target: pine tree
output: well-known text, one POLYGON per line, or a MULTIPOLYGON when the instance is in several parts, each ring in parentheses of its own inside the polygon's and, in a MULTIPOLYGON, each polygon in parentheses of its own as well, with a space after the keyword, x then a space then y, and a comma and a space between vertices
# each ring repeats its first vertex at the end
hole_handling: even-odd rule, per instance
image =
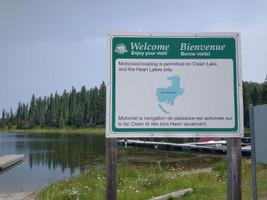
POLYGON ((40 125, 41 111, 41 101, 42 101, 41 97, 37 98, 36 97, 36 102, 34 116, 34 124, 36 125, 40 125))
POLYGON ((20 102, 19 102, 16 115, 16 121, 17 127, 18 129, 22 128, 23 125, 24 127, 24 123, 22 121, 22 107, 20 102))
MULTIPOLYGON (((263 87, 262 92, 262 102, 263 104, 267 104, 267 80, 266 81, 266 82, 262 84, 262 89, 263 87)), ((267 77, 265 78, 267 79, 267 77)))
POLYGON ((99 90, 99 117, 98 115, 99 119, 100 120, 98 120, 101 125, 104 125, 105 123, 106 106, 106 87, 104 82, 102 82, 102 83, 99 90))
POLYGON ((64 108, 64 106, 62 102, 62 98, 61 96, 60 102, 58 106, 59 106, 58 110, 57 123, 57 127, 59 128, 63 128, 65 125, 63 112, 64 108))
POLYGON ((261 94, 260 87, 257 85, 255 85, 252 92, 252 97, 251 97, 253 105, 257 105, 261 104, 261 94))
POLYGON ((55 98, 54 99, 53 94, 51 94, 50 97, 50 115, 51 123, 50 121, 51 125, 49 126, 54 127, 56 127, 56 121, 57 123, 56 117, 57 117, 56 113, 56 109, 55 98))
POLYGON ((91 116, 90 111, 90 93, 87 89, 86 94, 85 102, 84 107, 85 105, 84 112, 84 119, 85 117, 84 127, 90 127, 90 114, 91 116))
POLYGON ((42 127, 40 128, 44 128, 45 124, 45 120, 46 106, 47 108, 46 101, 46 97, 44 97, 44 100, 42 100, 40 99, 41 102, 39 103, 41 104, 40 107, 40 112, 39 125, 42 127))
POLYGON ((2 112, 1 124, 1 128, 4 128, 6 125, 6 112, 4 108, 2 112))
POLYGON ((7 125, 9 130, 12 126, 12 124, 10 122, 10 115, 6 110, 6 121, 5 119, 6 123, 6 127, 7 125))
POLYGON ((25 105, 24 103, 22 106, 22 116, 21 116, 24 126, 23 128, 27 128, 26 129, 30 127, 29 122, 29 108, 28 104, 25 105))
POLYGON ((45 114, 46 118, 46 125, 49 127, 55 127, 56 125, 56 113, 55 102, 52 92, 51 94, 47 101, 48 105, 46 115, 45 114))
POLYGON ((60 97, 57 92, 56 90, 54 101, 55 99, 55 109, 56 119, 55 126, 57 127, 61 127, 62 129, 61 125, 62 126, 63 117, 63 113, 60 105, 60 97))
POLYGON ((84 126, 86 119, 86 113, 85 109, 86 99, 86 89, 84 85, 81 89, 81 92, 77 94, 78 106, 77 104, 78 108, 78 114, 77 118, 78 116, 77 123, 78 127, 80 127, 84 126))
POLYGON ((243 99, 244 115, 244 126, 247 127, 248 127, 249 123, 249 104, 251 104, 252 103, 251 98, 249 92, 249 83, 247 82, 243 82, 243 99))
POLYGON ((61 98, 61 103, 63 107, 62 106, 63 112, 63 118, 64 126, 67 125, 68 125, 69 115, 69 95, 66 91, 65 89, 61 98))
POLYGON ((15 121, 14 114, 12 108, 10 108, 10 121, 12 125, 15 125, 15 121))
POLYGON ((35 114, 36 110, 36 101, 35 96, 33 93, 31 100, 29 111, 29 124, 30 128, 32 128, 35 126, 36 116, 36 112, 35 114))
POLYGON ((74 127, 77 126, 77 95, 76 90, 73 86, 72 89, 72 90, 70 94, 69 101, 69 123, 68 123, 69 125, 74 127))

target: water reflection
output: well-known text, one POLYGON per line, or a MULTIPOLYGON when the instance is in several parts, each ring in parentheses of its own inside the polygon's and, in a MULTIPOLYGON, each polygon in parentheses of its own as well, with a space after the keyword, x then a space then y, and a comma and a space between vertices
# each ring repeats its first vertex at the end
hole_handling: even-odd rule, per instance
MULTIPOLYGON (((6 133, 0 135, 0 152, 1 156, 11 154, 25 154, 24 162, 12 169, 0 175, 0 193, 28 191, 39 191, 42 187, 45 184, 59 180, 66 179, 79 174, 87 170, 91 167, 105 167, 105 134, 94 135, 88 134, 41 134, 37 133, 31 134, 22 134, 6 133)), ((226 155, 213 154, 183 151, 167 151, 154 149, 138 148, 124 148, 124 146, 118 146, 118 166, 132 165, 136 167, 145 167, 160 162, 164 166, 179 168, 183 169, 200 168, 209 167, 219 160, 225 159, 226 155)), ((193 139, 175 139, 177 140, 172 142, 189 142, 193 139)), ((164 142, 170 142, 167 138, 164 142)))
POLYGON ((79 174, 87 170, 93 166, 104 166, 105 156, 105 137, 103 134, 99 135, 73 134, 23 134, 5 133, 0 135, 0 155, 19 154, 25 154, 24 161, 23 163, 0 175, 0 193, 4 193, 28 191, 39 191, 44 185, 57 180, 63 180, 79 174))
POLYGON ((60 167, 63 173, 64 173, 66 169, 70 169, 72 175, 77 168, 82 172, 86 170, 89 167, 93 165, 103 164, 104 157, 105 153, 105 139, 104 135, 97 135, 75 134, 24 134, 22 135, 16 135, 16 139, 23 139, 23 146, 20 141, 16 143, 16 150, 19 152, 28 152, 28 157, 30 169, 31 168, 36 165, 47 166, 49 170, 53 169, 54 170, 59 167, 60 167))

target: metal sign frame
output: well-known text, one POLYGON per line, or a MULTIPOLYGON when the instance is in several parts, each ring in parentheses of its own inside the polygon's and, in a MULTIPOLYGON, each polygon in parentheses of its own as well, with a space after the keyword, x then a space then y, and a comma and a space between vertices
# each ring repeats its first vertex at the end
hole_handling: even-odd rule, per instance
POLYGON ((243 137, 243 110, 240 43, 240 33, 139 33, 117 32, 107 32, 107 84, 106 119, 106 138, 154 137, 229 137, 243 137), (176 113, 171 115, 168 109, 163 108, 163 105, 169 108, 180 98, 186 90, 180 86, 182 79, 179 75, 174 77, 175 73, 171 73, 170 69, 180 73, 185 77, 185 74, 193 75, 198 80, 192 80, 191 87, 191 96, 195 91, 196 97, 199 96, 203 99, 200 104, 201 108, 197 112, 196 100, 190 101, 189 96, 178 102, 183 113, 181 116, 176 113), (169 83, 175 83, 175 90, 169 89, 173 87, 166 85, 161 88, 156 90, 152 83, 164 83, 163 80, 169 83), (192 87, 203 84, 208 87, 209 92, 202 94, 198 93, 199 87, 192 87), (157 105, 154 103, 147 103, 143 106, 141 102, 150 101, 154 101, 155 99, 159 101, 158 107, 151 109, 150 104, 157 105), (146 94, 145 89, 140 89, 143 92, 139 92, 139 88, 146 85, 147 90, 154 89, 146 94), (164 73, 164 79, 160 80, 164 73), (139 67, 141 63, 144 67, 139 67), (153 64, 151 68, 147 67, 153 64), (205 100, 208 102, 205 106, 205 100), (162 64, 170 66, 166 67, 162 64), (204 76, 200 79, 200 75, 204 76), (170 90, 166 92, 166 88, 170 90), (214 97, 214 104, 212 100, 214 97))

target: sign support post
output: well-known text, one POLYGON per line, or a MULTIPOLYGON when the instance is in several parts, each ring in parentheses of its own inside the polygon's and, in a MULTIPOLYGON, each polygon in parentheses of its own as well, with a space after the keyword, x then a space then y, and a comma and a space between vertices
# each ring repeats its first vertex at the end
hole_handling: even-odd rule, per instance
POLYGON ((117 181, 117 139, 115 138, 106 138, 106 200, 116 200, 117 181))
POLYGON ((241 176, 242 172, 241 165, 241 138, 231 138, 227 139, 227 199, 229 200, 233 200, 233 199, 237 200, 241 200, 242 198, 242 187, 241 176))
POLYGON ((249 107, 249 113, 250 127, 251 145, 251 158, 252 172, 252 176, 253 194, 253 200, 257 200, 257 185, 256 168, 256 158, 255 141, 255 135, 254 118, 254 108, 252 104, 250 104, 249 107))

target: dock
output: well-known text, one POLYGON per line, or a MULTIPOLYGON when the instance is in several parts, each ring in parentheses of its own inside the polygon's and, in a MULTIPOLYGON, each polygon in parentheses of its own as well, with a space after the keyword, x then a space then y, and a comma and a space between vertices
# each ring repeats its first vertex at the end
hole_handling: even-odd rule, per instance
POLYGON ((0 194, 0 200, 34 200, 36 199, 35 196, 34 192, 21 192, 17 193, 14 193, 0 194))
MULTIPOLYGON (((150 141, 132 140, 118 140, 118 144, 120 145, 127 146, 132 146, 143 147, 159 149, 168 150, 183 150, 196 151, 205 152, 222 153, 226 153, 227 151, 227 146, 202 146, 196 145, 196 142, 188 143, 176 143, 158 142, 150 141)), ((251 153, 251 146, 249 145, 245 145, 241 147, 242 153, 244 155, 250 155, 251 153)))
POLYGON ((11 167, 15 166, 23 161, 24 155, 24 154, 20 155, 9 155, 1 156, 0 159, 0 173, 1 173, 5 170, 11 167))

